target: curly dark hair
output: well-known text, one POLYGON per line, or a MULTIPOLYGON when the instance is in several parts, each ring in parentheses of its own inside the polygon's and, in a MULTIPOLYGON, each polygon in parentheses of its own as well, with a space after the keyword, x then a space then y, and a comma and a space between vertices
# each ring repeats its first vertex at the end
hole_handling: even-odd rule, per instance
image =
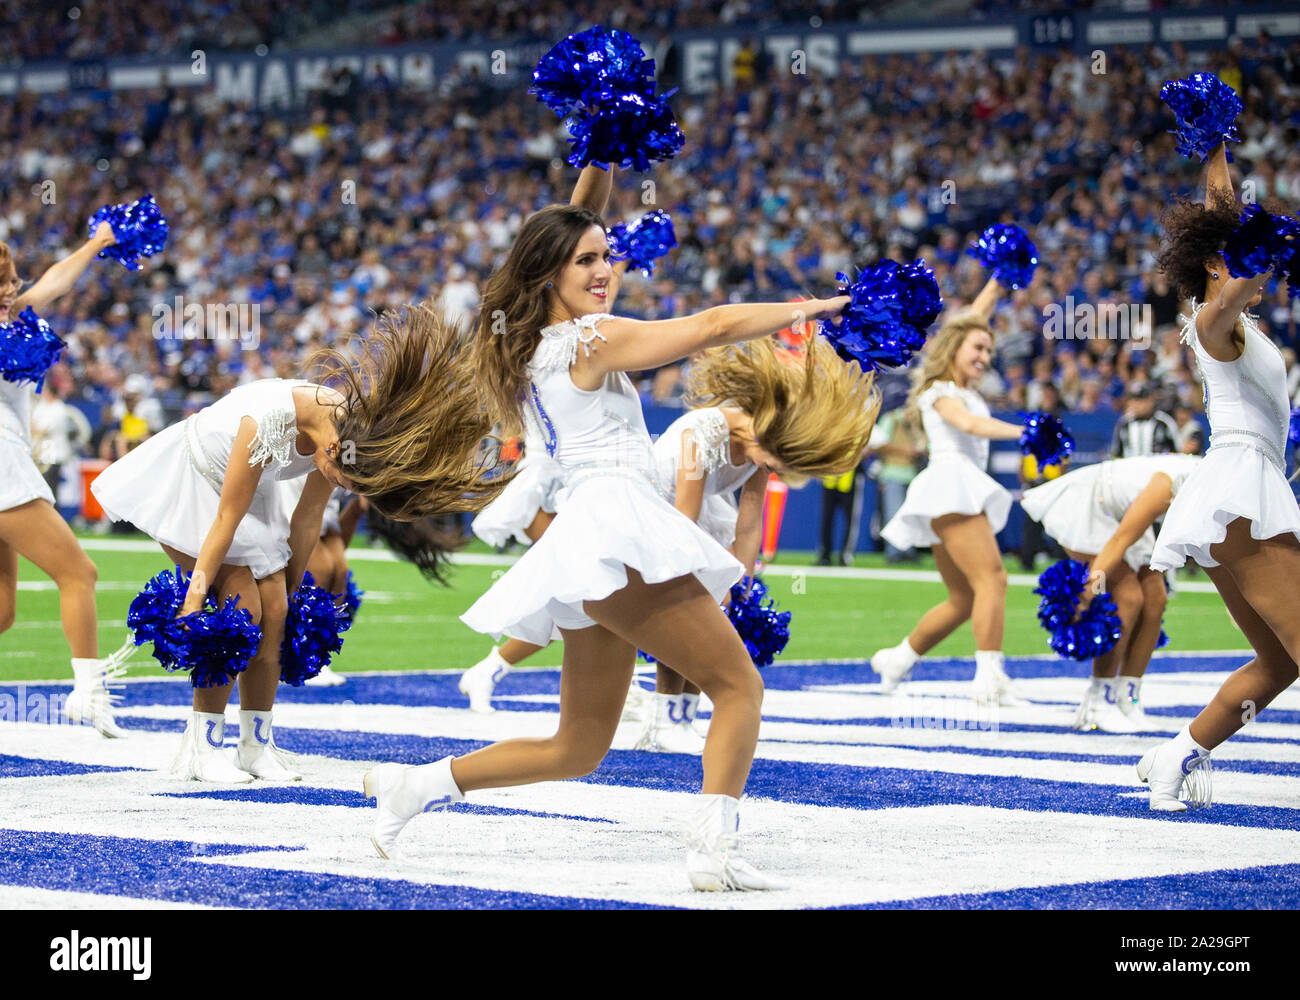
POLYGON ((1240 207, 1234 199, 1222 197, 1207 205, 1182 198, 1169 206, 1161 219, 1166 234, 1156 263, 1167 276, 1181 298, 1203 299, 1207 281, 1204 264, 1221 253, 1226 239, 1239 225, 1240 207))

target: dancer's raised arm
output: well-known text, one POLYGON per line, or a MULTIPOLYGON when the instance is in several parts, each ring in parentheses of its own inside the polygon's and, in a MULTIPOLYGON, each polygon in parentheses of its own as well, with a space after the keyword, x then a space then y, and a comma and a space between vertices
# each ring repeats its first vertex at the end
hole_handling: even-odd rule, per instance
POLYGON ((1205 205, 1209 206, 1219 199, 1235 200, 1235 196, 1227 159, 1226 143, 1221 143, 1209 157, 1206 175, 1206 192, 1205 205))
POLYGON ((991 277, 983 288, 973 301, 971 305, 971 310, 982 318, 986 323, 990 322, 1002 294, 1002 286, 995 277, 991 277))
POLYGON ((33 285, 16 299, 13 308, 15 314, 29 306, 38 311, 73 288, 77 281, 100 251, 116 242, 111 225, 103 221, 96 229, 94 236, 70 255, 51 266, 33 285))
POLYGON ((581 171, 570 200, 570 204, 585 208, 601 216, 605 213, 612 190, 614 168, 603 170, 593 165, 588 165, 581 171))

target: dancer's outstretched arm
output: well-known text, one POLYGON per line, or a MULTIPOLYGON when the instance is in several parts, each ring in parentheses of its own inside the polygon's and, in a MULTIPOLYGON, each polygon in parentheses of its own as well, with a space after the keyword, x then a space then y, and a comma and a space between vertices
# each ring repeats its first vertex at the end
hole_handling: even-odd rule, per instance
POLYGON ((973 413, 957 398, 948 396, 937 399, 934 404, 935 411, 948 423, 964 433, 996 440, 1018 440, 1023 432, 1023 427, 996 418, 980 416, 973 413))
POLYGON ((208 589, 224 562, 238 526, 250 508, 263 471, 262 465, 250 464, 252 442, 257 434, 257 422, 251 417, 245 416, 240 423, 226 467, 215 521, 210 527, 200 548, 185 601, 178 616, 186 615, 201 609, 208 589))
POLYGON ((731 553, 743 564, 747 577, 753 578, 761 546, 762 534, 763 508, 770 470, 761 467, 747 480, 741 490, 735 538, 731 553))
POLYGON ((792 325, 796 321, 830 319, 840 314, 850 301, 846 295, 833 298, 789 303, 737 304, 714 307, 690 316, 658 321, 641 321, 615 317, 600 324, 600 338, 589 343, 590 352, 581 349, 572 370, 575 384, 589 391, 598 387, 608 372, 643 371, 675 362, 699 351, 767 336, 792 325))
POLYGON ((1173 497, 1172 479, 1165 473, 1157 472, 1128 509, 1114 533, 1091 563, 1089 575, 1090 586, 1085 589, 1079 603, 1079 613, 1085 610, 1097 594, 1107 590, 1106 581, 1120 565, 1125 554, 1168 509, 1173 497))
POLYGON ((12 310, 15 315, 28 305, 38 312, 70 290, 100 251, 116 242, 111 225, 102 221, 96 229, 94 236, 70 255, 51 266, 33 285, 16 299, 12 310))
POLYGON ((302 494, 291 517, 289 542, 290 556, 286 574, 286 586, 289 593, 294 593, 302 581, 309 559, 319 540, 324 512, 334 488, 316 469, 308 474, 302 494))

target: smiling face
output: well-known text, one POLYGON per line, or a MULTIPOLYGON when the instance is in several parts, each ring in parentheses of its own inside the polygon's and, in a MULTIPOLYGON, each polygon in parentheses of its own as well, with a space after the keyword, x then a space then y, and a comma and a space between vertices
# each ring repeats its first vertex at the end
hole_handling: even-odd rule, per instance
POLYGON ((569 260, 551 282, 552 313, 563 313, 565 318, 575 318, 593 313, 606 312, 612 306, 614 273, 611 264, 611 255, 604 230, 599 226, 592 225, 580 238, 569 260))
POLYGON ((952 367, 955 382, 962 387, 980 382, 991 363, 993 344, 992 338, 988 331, 977 329, 969 332, 953 357, 952 367))

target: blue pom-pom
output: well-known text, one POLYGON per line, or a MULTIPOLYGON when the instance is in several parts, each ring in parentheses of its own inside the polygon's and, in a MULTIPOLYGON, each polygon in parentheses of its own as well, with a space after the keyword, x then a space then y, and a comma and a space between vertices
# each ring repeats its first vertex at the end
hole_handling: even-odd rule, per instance
POLYGON ((655 96, 647 92, 628 92, 615 94, 590 107, 576 112, 565 121, 570 132, 572 151, 566 161, 578 168, 593 164, 606 170, 612 164, 626 170, 649 171, 651 162, 671 159, 684 145, 684 137, 667 102, 672 90, 661 96, 655 96))
POLYGON ((618 224, 611 228, 608 235, 608 242, 615 259, 628 261, 630 267, 640 269, 647 277, 651 275, 656 261, 678 245, 671 218, 667 213, 661 210, 653 210, 628 225, 618 224))
POLYGON ((860 271, 852 283, 843 273, 836 276, 841 284, 837 294, 849 296, 850 302, 837 325, 824 320, 820 331, 844 359, 856 361, 866 372, 905 366, 924 344, 927 329, 942 309, 942 300, 931 270, 922 259, 902 266, 889 258, 860 271))
POLYGON ((152 578, 131 603, 126 620, 137 646, 152 642, 154 655, 166 671, 188 671, 193 688, 204 688, 224 685, 234 680, 247 666, 260 644, 261 632, 248 610, 237 607, 237 598, 231 597, 221 606, 217 606, 215 590, 209 590, 201 610, 180 618, 175 617, 184 603, 190 582, 189 574, 176 567, 175 572, 165 571, 152 578))
POLYGON ((775 657, 783 651, 789 640, 789 624, 793 613, 779 610, 769 598, 767 585, 756 576, 748 592, 749 578, 745 577, 731 588, 731 600, 726 610, 729 618, 743 642, 756 667, 765 667, 771 665, 775 657))
POLYGON ((107 221, 112 227, 116 242, 98 253, 98 257, 118 260, 129 270, 139 270, 139 258, 152 256, 165 248, 169 230, 168 224, 151 193, 133 202, 101 207, 89 220, 89 231, 92 236, 101 222, 107 221))
POLYGON ((1041 411, 1030 414, 1023 414, 1025 425, 1019 440, 1019 447, 1023 454, 1032 455, 1040 468, 1051 465, 1059 465, 1073 452, 1075 445, 1073 437, 1059 418, 1051 414, 1041 411))
POLYGON ((1172 132, 1176 135, 1178 152, 1185 157, 1198 156, 1203 161, 1222 143, 1239 141, 1235 123, 1244 106, 1235 91, 1212 73, 1202 72, 1192 74, 1188 79, 1165 82, 1159 95, 1174 113, 1177 127, 1172 132))
POLYGON ((66 344, 28 305, 12 323, 0 324, 0 374, 5 380, 16 383, 27 381, 33 382, 37 393, 42 390, 45 373, 58 360, 66 344))
POLYGON ((1296 407, 1291 410, 1289 423, 1288 438, 1288 444, 1293 448, 1300 446, 1300 407, 1296 407))
MULTIPOLYGON (((742 640, 756 667, 770 666, 788 643, 791 612, 778 610, 770 599, 767 585, 756 575, 751 587, 747 576, 731 587, 730 602, 725 608, 728 618, 742 640)), ((642 650, 638 650, 638 657, 649 663, 657 662, 654 657, 642 650)))
POLYGON ((1080 595, 1088 584, 1089 567, 1080 561, 1065 559, 1047 568, 1040 576, 1034 593, 1042 598, 1037 613, 1040 625, 1049 632, 1049 646, 1061 657, 1078 660, 1091 659, 1109 652, 1121 638, 1122 626, 1116 606, 1108 593, 1097 594, 1078 621, 1072 623, 1080 595))
POLYGON ((649 59, 637 40, 628 33, 597 26, 583 32, 569 35, 554 46, 542 57, 533 73, 533 85, 528 90, 558 115, 563 117, 622 93, 635 92, 648 94, 653 92, 655 63, 649 59))
POLYGON ((1156 642, 1155 649, 1161 649, 1169 645, 1170 639, 1162 626, 1156 642))
POLYGON ((977 241, 968 248, 967 254, 980 262, 983 266, 992 270, 994 276, 1003 287, 1013 289, 1027 288, 1031 283, 1038 264, 1037 250, 1025 230, 1018 226, 1006 224, 996 224, 986 228, 977 241))
POLYGON ((306 573, 301 584, 290 599, 285 622, 285 630, 280 652, 281 680, 293 686, 300 686, 316 675, 330 662, 332 654, 341 650, 343 642, 341 635, 350 625, 340 614, 332 594, 315 585, 311 573, 306 573))
POLYGON ((342 598, 341 607, 338 612, 341 619, 345 622, 344 629, 350 628, 355 621, 356 614, 361 604, 365 592, 357 586, 352 571, 348 570, 346 578, 345 592, 342 598))
POLYGON ((1292 259, 1300 233, 1300 226, 1291 218, 1273 215, 1256 205, 1249 205, 1243 210, 1239 226, 1227 237, 1222 254, 1229 273, 1234 278, 1254 277, 1275 269, 1282 272, 1288 271, 1293 263, 1292 259))

